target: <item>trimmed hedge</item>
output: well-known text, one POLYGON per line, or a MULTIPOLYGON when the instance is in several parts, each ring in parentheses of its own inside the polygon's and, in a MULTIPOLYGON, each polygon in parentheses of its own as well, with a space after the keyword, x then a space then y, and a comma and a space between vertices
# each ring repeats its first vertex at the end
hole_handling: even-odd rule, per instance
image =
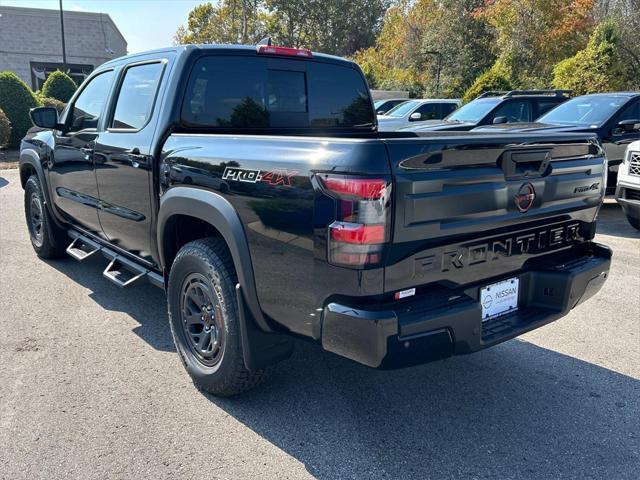
POLYGON ((60 71, 56 71, 50 74, 49 74, 42 87, 41 94, 44 97, 52 98, 62 102, 67 103, 77 88, 77 86, 73 80, 67 75, 60 71))
POLYGON ((9 141, 9 146, 17 146, 30 128, 33 126, 29 114, 29 110, 40 105, 40 103, 35 95, 23 81, 13 72, 6 71, 0 73, 0 109, 2 109, 11 123, 12 129, 9 141))
POLYGON ((4 112, 0 108, 0 147, 5 146, 9 141, 10 136, 11 132, 11 124, 4 112))
POLYGON ((66 103, 65 103, 54 98, 46 97, 44 97, 40 95, 38 98, 42 105, 42 106, 53 107, 55 108, 60 115, 66 106, 66 103))

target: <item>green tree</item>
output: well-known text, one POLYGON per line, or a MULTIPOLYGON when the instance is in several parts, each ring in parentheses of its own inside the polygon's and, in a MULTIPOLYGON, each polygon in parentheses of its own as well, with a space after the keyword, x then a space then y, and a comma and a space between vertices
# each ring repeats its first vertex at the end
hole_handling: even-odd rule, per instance
POLYGON ((403 0, 395 3, 386 13, 381 31, 377 39, 375 47, 359 51, 353 58, 359 63, 371 85, 377 88, 384 88, 408 90, 416 95, 458 97, 471 85, 477 76, 493 64, 495 57, 490 47, 493 39, 491 31, 484 20, 475 17, 474 12, 484 4, 484 0, 403 0))
POLYGON ((0 109, 4 111, 12 126, 12 130, 9 142, 9 146, 17 146, 28 130, 32 125, 29 113, 30 109, 39 106, 40 104, 36 96, 22 80, 13 72, 5 71, 0 73, 0 109))
POLYGON ((266 0, 266 8, 269 14, 267 18, 268 33, 276 43, 296 47, 304 47, 321 52, 345 56, 373 45, 381 27, 384 14, 390 4, 390 0, 299 0, 295 2, 288 0, 266 0))
POLYGON ((594 18, 595 0, 487 0, 484 6, 478 8, 474 13, 475 17, 486 22, 495 34, 496 40, 493 45, 494 52, 503 66, 509 70, 509 75, 518 87, 527 88, 546 87, 551 79, 553 66, 559 61, 574 54, 586 45, 589 35, 595 24, 594 18))
POLYGON ((59 71, 55 71, 48 76, 43 85, 41 93, 41 96, 55 99, 65 103, 68 102, 77 89, 76 83, 67 75, 63 72, 59 71))
POLYGON ((348 55, 373 44, 380 27, 382 18, 391 0, 300 0, 293 2, 286 0, 221 0, 218 4, 205 3, 196 7, 189 13, 186 26, 181 26, 173 37, 177 44, 194 43, 254 44, 268 34, 276 44, 293 47, 304 47, 331 54, 348 55))
POLYGON ((487 91, 507 91, 513 89, 513 85, 507 71, 503 65, 498 61, 488 70, 480 75, 468 89, 464 94, 463 98, 463 102, 466 103, 476 98, 483 93, 487 91))
POLYGON ((264 11, 264 0, 223 0, 215 6, 210 2, 199 5, 189 12, 186 26, 179 27, 174 37, 174 41, 178 44, 201 43, 226 44, 253 44, 260 40, 266 33, 266 15, 264 11))
POLYGON ((640 32, 640 0, 599 0, 597 12, 596 16, 599 21, 610 20, 614 26, 616 33, 619 39, 618 43, 619 55, 624 68, 623 77, 624 89, 631 90, 640 90, 640 42, 638 39, 638 32, 640 32))
POLYGON ((620 58, 619 40, 613 22, 607 20, 598 25, 590 38, 586 48, 578 52, 573 56, 558 63, 553 70, 553 84, 555 88, 570 89, 579 95, 590 93, 620 90, 624 89, 624 68, 620 58))

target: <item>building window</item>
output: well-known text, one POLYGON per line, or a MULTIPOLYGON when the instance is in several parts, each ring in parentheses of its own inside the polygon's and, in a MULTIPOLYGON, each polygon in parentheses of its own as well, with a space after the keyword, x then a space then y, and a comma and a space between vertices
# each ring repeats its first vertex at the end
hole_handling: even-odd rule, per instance
MULTIPOLYGON (((41 62, 30 62, 32 86, 33 90, 40 90, 49 74, 50 74, 57 70, 63 71, 63 63, 41 62)), ((82 83, 87 76, 93 71, 94 67, 93 65, 74 64, 66 64, 66 73, 71 77, 78 86, 82 83)))

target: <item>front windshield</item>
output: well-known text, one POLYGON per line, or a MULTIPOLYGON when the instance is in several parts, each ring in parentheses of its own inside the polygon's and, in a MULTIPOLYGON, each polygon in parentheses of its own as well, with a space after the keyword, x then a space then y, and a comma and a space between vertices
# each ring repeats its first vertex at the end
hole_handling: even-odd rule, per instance
POLYGON ((414 107, 418 105, 419 101, 407 101, 398 105, 384 114, 392 117, 402 117, 411 111, 414 107))
POLYGON ((474 100, 461 107, 445 118, 446 121, 461 122, 466 122, 477 123, 501 101, 500 98, 493 97, 491 98, 483 98, 474 100))
POLYGON ((551 124, 585 126, 592 126, 599 127, 619 109, 623 105, 628 101, 628 98, 616 96, 597 95, 599 96, 589 96, 579 97, 566 101, 539 118, 538 117, 537 122, 551 124))
POLYGON ((378 100, 374 102, 374 106, 376 110, 384 103, 387 101, 385 100, 378 100))

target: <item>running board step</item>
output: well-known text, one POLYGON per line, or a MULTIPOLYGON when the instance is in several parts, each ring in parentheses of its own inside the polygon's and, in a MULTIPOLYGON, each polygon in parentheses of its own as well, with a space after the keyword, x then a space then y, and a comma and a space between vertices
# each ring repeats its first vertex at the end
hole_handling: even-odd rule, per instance
POLYGON ((86 237, 82 236, 76 236, 66 250, 66 251, 71 257, 80 262, 85 260, 102 249, 102 246, 86 237))
POLYGON ((150 270, 146 269, 135 263, 123 257, 115 256, 111 261, 103 272, 103 276, 119 287, 123 288, 135 285, 149 274, 150 270))
POLYGON ((137 285, 143 279, 155 286, 164 289, 164 279, 162 275, 143 265, 117 252, 107 245, 103 245, 85 235, 73 230, 69 230, 68 233, 73 240, 66 250, 70 256, 79 261, 83 261, 98 252, 110 262, 103 272, 103 276, 116 285, 121 288, 137 285))

